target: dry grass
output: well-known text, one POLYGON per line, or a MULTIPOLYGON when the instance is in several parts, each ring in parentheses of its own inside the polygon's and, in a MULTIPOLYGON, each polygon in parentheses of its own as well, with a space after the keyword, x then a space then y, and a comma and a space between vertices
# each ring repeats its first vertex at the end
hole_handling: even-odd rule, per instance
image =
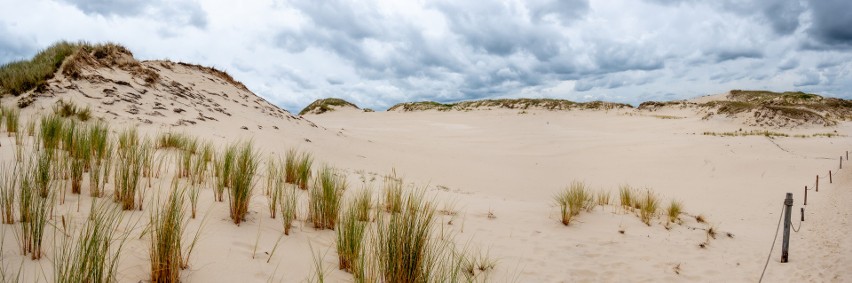
POLYGON ((647 189, 643 197, 639 201, 639 208, 640 218, 644 224, 651 226, 650 220, 655 216, 656 216, 659 205, 659 198, 649 189, 647 189))
POLYGON ((359 220, 360 215, 359 200, 355 198, 339 216, 336 230, 337 234, 336 246, 338 255, 339 269, 349 272, 353 272, 353 265, 357 264, 362 249, 362 245, 366 230, 366 222, 359 220))
POLYGON ((619 198, 621 206, 626 210, 631 210, 633 207, 635 201, 634 200, 634 192, 632 188, 628 185, 621 185, 619 188, 619 198))
POLYGON ((105 202, 97 204, 93 201, 90 215, 84 225, 75 238, 63 238, 61 246, 57 247, 54 259, 54 282, 117 282, 118 265, 120 254, 129 235, 125 231, 129 231, 133 227, 121 227, 121 210, 109 203, 105 202))
POLYGON ((120 133, 116 150, 116 161, 121 166, 116 166, 115 175, 115 187, 114 196, 116 201, 122 204, 123 210, 131 210, 141 206, 141 196, 137 201, 137 195, 139 193, 139 185, 140 183, 144 157, 146 149, 140 141, 136 128, 128 128, 120 133))
POLYGON ((395 213, 400 212, 402 208, 403 184, 403 180, 397 176, 395 170, 391 174, 384 177, 384 202, 385 210, 389 212, 395 213))
POLYGON ((62 41, 54 44, 36 54, 32 59, 13 62, 0 66, 0 94, 8 93, 17 96, 29 90, 39 88, 45 85, 47 80, 51 79, 67 57, 71 55, 86 43, 73 43, 62 41))
POLYGON ((677 222, 679 219, 679 217, 683 210, 681 202, 676 200, 672 200, 666 210, 669 222, 677 222))
POLYGON ((574 181, 571 185, 562 191, 554 195, 554 201, 560 208, 560 222, 565 226, 569 225, 574 218, 579 215, 582 210, 594 207, 593 197, 591 193, 583 182, 574 181))
POLYGON ((259 157, 258 153, 254 150, 251 142, 247 142, 240 145, 234 145, 237 149, 233 167, 231 172, 230 181, 229 194, 230 216, 234 223, 238 225, 244 220, 248 210, 248 205, 254 189, 254 179, 258 166, 259 157))
POLYGON ((151 270, 151 282, 180 282, 180 269, 184 265, 182 251, 182 237, 185 227, 185 213, 184 208, 185 196, 183 191, 182 190, 172 191, 167 200, 163 205, 159 205, 153 209, 150 218, 150 235, 151 239, 149 252, 150 256, 151 270))
POLYGON ((313 225, 317 229, 334 229, 336 220, 337 220, 340 207, 340 202, 342 194, 347 186, 345 179, 332 168, 328 166, 324 166, 319 172, 314 185, 310 190, 309 211, 309 218, 313 225))
POLYGON ((283 226, 284 235, 289 235, 290 231, 292 227, 292 222, 296 219, 297 215, 297 211, 298 197, 295 187, 287 188, 286 187, 282 189, 280 199, 278 204, 282 222, 283 226))

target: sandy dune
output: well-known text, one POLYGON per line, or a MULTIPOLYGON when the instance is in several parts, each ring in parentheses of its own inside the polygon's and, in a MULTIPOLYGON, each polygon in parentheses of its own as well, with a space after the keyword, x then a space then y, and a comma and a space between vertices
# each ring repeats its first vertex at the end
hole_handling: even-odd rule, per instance
MULTIPOLYGON (((700 281, 753 282, 759 279, 773 238, 785 192, 795 193, 794 220, 798 220, 804 186, 811 186, 816 176, 834 170, 833 183, 820 179, 820 192, 811 192, 800 232, 792 234, 791 263, 780 263, 780 238, 766 270, 766 282, 849 282, 852 250, 849 205, 852 200, 852 166, 837 171, 838 159, 852 145, 852 124, 846 121, 830 127, 803 127, 771 130, 792 135, 788 137, 745 136, 741 137, 703 135, 707 132, 736 132, 762 129, 744 126, 739 120, 717 116, 708 118, 692 109, 668 108, 652 111, 628 109, 551 111, 534 109, 520 111, 503 109, 464 111, 375 112, 341 109, 320 115, 294 116, 204 68, 161 61, 142 62, 161 74, 158 84, 151 86, 120 69, 92 69, 88 80, 69 80, 59 75, 35 102, 22 110, 24 122, 49 113, 59 99, 92 108, 94 116, 110 123, 113 131, 132 126, 150 137, 169 131, 187 133, 222 146, 237 140, 252 140, 264 157, 279 156, 292 147, 313 153, 319 164, 329 164, 345 171, 351 192, 366 186, 378 194, 384 176, 394 170, 404 177, 407 189, 425 188, 438 202, 441 232, 453 236, 457 244, 497 260, 497 266, 483 275, 490 282, 621 282, 700 281), (650 189, 666 203, 675 198, 684 204, 683 224, 667 224, 661 215, 646 225, 633 213, 618 206, 618 187, 625 184, 641 190, 650 189), (612 205, 596 207, 566 227, 560 223, 553 195, 574 181, 581 181, 595 189, 612 192, 612 205), (794 134, 836 133, 842 136, 798 138, 794 134), (714 239, 708 239, 707 228, 718 231, 714 239), (708 223, 695 221, 700 214, 708 223)), ((188 282, 301 282, 313 275, 312 254, 320 253, 330 281, 352 281, 352 275, 338 270, 333 231, 317 231, 304 219, 307 194, 300 191, 302 205, 295 232, 281 238, 281 223, 269 217, 262 181, 258 181, 247 222, 238 227, 229 220, 227 203, 214 202, 210 186, 203 188, 198 218, 188 222, 190 232, 202 227, 200 241, 181 277, 188 282)), ((125 222, 137 221, 121 257, 118 280, 122 282, 148 282, 148 238, 141 236, 149 214, 145 211, 125 212, 125 222)), ((7 269, 22 266, 23 281, 52 280, 51 247, 45 260, 32 261, 19 254, 12 226, 4 224, 3 263, 7 269)), ((55 227, 64 216, 74 228, 85 221, 91 200, 85 193, 55 207, 51 224, 55 227)), ((147 194, 155 196, 168 190, 169 172, 155 179, 147 194)), ((12 160, 14 137, 0 136, 0 158, 12 160)), ((163 172, 173 171, 173 161, 165 157, 163 172)), ((61 230, 49 229, 47 239, 61 237, 61 230)))

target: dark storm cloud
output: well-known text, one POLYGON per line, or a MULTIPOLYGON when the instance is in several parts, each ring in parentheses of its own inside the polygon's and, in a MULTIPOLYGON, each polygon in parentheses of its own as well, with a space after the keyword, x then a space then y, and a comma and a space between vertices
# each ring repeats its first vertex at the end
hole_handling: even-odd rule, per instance
POLYGON ((741 16, 752 17, 769 25, 778 34, 785 35, 793 33, 800 25, 799 16, 806 11, 805 7, 798 1, 794 0, 754 0, 750 1, 732 0, 700 1, 702 0, 647 0, 645 1, 666 5, 700 4, 709 5, 719 10, 726 12, 734 13, 741 16))
POLYGON ((61 0, 74 6, 86 14, 97 15, 108 17, 113 16, 124 17, 153 16, 161 20, 177 24, 190 25, 204 29, 207 25, 207 17, 206 13, 197 2, 191 1, 181 1, 159 0, 146 1, 130 0, 61 0))
POLYGON ((816 39, 824 44, 835 47, 852 47, 852 1, 844 0, 810 0, 808 3, 811 9, 813 25, 809 29, 809 33, 816 39))
POLYGON ((726 61, 741 59, 756 59, 763 58, 763 52, 759 50, 753 49, 732 49, 728 50, 721 50, 712 52, 709 54, 715 58, 715 62, 718 63, 726 61))

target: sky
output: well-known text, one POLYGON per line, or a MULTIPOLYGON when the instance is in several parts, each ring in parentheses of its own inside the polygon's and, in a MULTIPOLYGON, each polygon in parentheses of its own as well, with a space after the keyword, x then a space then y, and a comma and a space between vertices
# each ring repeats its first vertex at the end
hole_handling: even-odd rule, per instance
POLYGON ((165 59, 212 66, 226 71, 257 94, 294 113, 317 98, 340 97, 361 106, 381 110, 400 102, 429 100, 443 102, 491 98, 558 98, 580 101, 602 100, 635 104, 650 100, 673 100, 725 92, 732 89, 763 89, 777 91, 806 91, 834 97, 852 98, 852 0, 575 0, 553 1, 546 0, 422 1, 394 0, 325 1, 307 0, 202 0, 0 0, 0 64, 28 58, 56 41, 116 42, 129 48, 138 59, 165 59))

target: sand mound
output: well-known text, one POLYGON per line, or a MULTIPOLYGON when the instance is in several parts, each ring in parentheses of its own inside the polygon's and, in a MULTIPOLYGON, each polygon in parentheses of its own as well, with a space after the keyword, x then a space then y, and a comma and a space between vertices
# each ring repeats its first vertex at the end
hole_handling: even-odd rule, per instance
POLYGON ((641 110, 656 111, 664 109, 693 109, 706 120, 719 116, 732 119, 744 125, 749 126, 783 128, 791 128, 815 126, 819 127, 834 126, 840 121, 846 121, 852 118, 852 101, 836 98, 829 98, 814 94, 799 92, 782 92, 733 90, 726 94, 703 97, 698 99, 662 102, 650 101, 642 103, 637 109, 641 110))
POLYGON ((256 95, 225 72, 213 68, 190 64, 165 61, 137 61, 129 50, 119 45, 104 44, 100 45, 84 45, 65 58, 60 68, 44 85, 21 94, 17 102, 18 106, 25 109, 49 109, 59 100, 72 101, 78 105, 91 107, 93 116, 137 124, 151 124, 166 127, 174 127, 228 121, 228 127, 237 127, 245 130, 254 129, 288 127, 301 124, 316 127, 310 122, 299 118, 256 95))
POLYGON ((313 102, 300 111, 298 115, 315 114, 321 114, 339 109, 348 109, 361 110, 358 106, 345 100, 337 98, 326 98, 324 99, 319 99, 313 102))

